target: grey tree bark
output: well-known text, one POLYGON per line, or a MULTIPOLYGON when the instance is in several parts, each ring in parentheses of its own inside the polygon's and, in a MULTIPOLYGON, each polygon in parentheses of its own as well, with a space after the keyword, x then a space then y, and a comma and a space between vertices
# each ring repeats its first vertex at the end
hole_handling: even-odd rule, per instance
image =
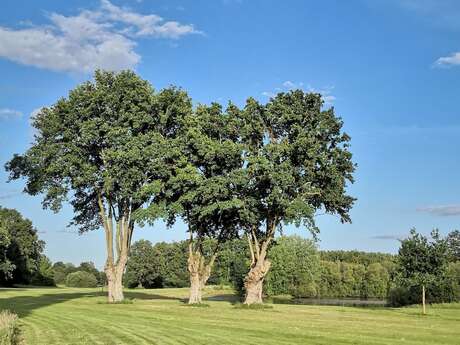
POLYGON ((109 201, 106 209, 101 193, 98 193, 98 201, 100 217, 105 231, 106 239, 107 256, 104 270, 107 277, 108 299, 108 303, 120 302, 124 300, 123 287, 123 275, 125 271, 131 244, 131 240, 134 227, 134 223, 131 219, 130 208, 124 210, 115 218, 113 209, 109 201), (116 226, 114 234, 114 217, 116 226))
POLYGON ((199 247, 194 249, 193 243, 193 239, 191 237, 189 245, 188 269, 190 276, 190 291, 188 303, 191 304, 197 304, 202 303, 202 291, 206 284, 211 274, 211 271, 216 257, 216 253, 213 254, 208 262, 206 262, 206 259, 203 255, 199 247))
POLYGON ((252 228, 250 233, 247 234, 248 242, 251 255, 251 264, 250 269, 244 280, 245 295, 244 304, 250 305, 263 303, 263 283, 272 263, 267 258, 267 253, 268 247, 274 235, 276 227, 276 221, 269 221, 267 224, 267 228, 265 236, 265 239, 260 242, 257 236, 255 228, 252 228))

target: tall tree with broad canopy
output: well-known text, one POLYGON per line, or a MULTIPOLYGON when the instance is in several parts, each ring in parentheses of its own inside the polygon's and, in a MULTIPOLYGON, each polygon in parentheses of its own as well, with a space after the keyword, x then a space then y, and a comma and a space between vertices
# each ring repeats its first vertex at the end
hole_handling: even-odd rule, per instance
POLYGON ((17 210, 0 207, 0 286, 10 286, 14 284, 29 284, 34 274, 38 270, 41 257, 45 246, 44 242, 38 239, 38 234, 31 221, 23 217, 17 210))
POLYGON ((202 303, 202 290, 210 276, 218 251, 220 244, 227 239, 237 236, 239 220, 239 213, 242 208, 242 202, 236 196, 234 187, 242 166, 241 146, 237 141, 237 129, 235 119, 232 114, 237 109, 233 105, 229 106, 227 112, 223 113, 221 105, 214 103, 209 106, 201 105, 189 116, 183 124, 181 135, 176 138, 176 146, 183 155, 174 159, 172 177, 166 182, 165 193, 159 196, 167 205, 169 221, 169 226, 173 224, 178 216, 182 218, 188 226, 189 237, 188 250, 188 269, 190 276, 190 291, 189 304, 202 303), (214 248, 210 248, 206 251, 203 242, 210 238, 215 240, 214 248))
POLYGON ((85 82, 71 91, 67 98, 61 98, 52 106, 44 109, 34 118, 33 123, 36 133, 32 146, 22 155, 16 155, 6 166, 11 179, 27 178, 25 192, 33 195, 44 194, 43 206, 57 212, 65 201, 70 201, 74 211, 74 217, 71 223, 82 233, 102 227, 105 232, 107 255, 105 266, 108 288, 108 302, 123 301, 122 279, 130 248, 134 227, 138 220, 137 213, 146 206, 153 220, 161 213, 161 207, 151 202, 155 193, 161 188, 161 182, 168 172, 164 167, 170 153, 170 139, 176 135, 177 122, 191 111, 191 101, 185 93, 172 87, 155 94, 151 85, 131 71, 114 72, 96 71, 94 81, 85 82))
POLYGON ((410 236, 401 241, 401 246, 398 253, 398 272, 400 283, 404 286, 408 287, 413 286, 421 286, 422 290, 421 293, 422 313, 426 315, 426 286, 442 279, 448 267, 449 255, 449 249, 448 242, 440 236, 439 231, 435 228, 431 233, 431 240, 425 236, 417 232, 416 229, 411 229, 410 236))
POLYGON ((342 120, 335 116, 333 108, 322 110, 323 102, 321 95, 297 90, 286 93, 280 93, 263 105, 252 98, 248 99, 244 108, 238 115, 240 140, 244 147, 244 173, 245 183, 239 183, 241 196, 245 203, 245 211, 242 220, 246 230, 252 261, 249 271, 245 279, 245 304, 262 303, 262 293, 263 281, 270 267, 270 262, 267 258, 267 250, 277 231, 284 224, 304 225, 315 237, 319 230, 315 224, 315 213, 319 210, 339 216, 342 222, 351 222, 349 212, 355 199, 346 193, 347 182, 352 183, 355 168, 349 148, 350 137, 342 131, 342 120))

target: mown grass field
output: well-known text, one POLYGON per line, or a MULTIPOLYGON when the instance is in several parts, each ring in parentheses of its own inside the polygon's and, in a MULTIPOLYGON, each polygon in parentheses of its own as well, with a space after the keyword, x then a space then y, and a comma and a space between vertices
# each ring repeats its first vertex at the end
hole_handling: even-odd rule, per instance
POLYGON ((182 303, 187 294, 187 289, 130 290, 125 294, 132 299, 132 304, 107 305, 101 289, 78 289, 56 288, 52 289, 0 289, 0 309, 13 309, 20 317, 23 336, 27 345, 104 344, 250 344, 325 344, 431 344, 436 345, 449 344, 460 345, 460 304, 430 306, 428 316, 421 316, 419 308, 414 307, 397 309, 291 305, 277 304, 270 309, 252 310, 237 308, 231 301, 231 290, 206 290, 208 308, 189 307, 182 303))

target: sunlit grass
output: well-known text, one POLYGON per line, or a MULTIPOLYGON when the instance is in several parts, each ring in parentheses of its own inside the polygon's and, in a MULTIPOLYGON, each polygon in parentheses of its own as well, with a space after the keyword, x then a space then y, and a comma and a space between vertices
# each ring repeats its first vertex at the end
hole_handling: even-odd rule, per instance
POLYGON ((203 302, 210 306, 206 308, 184 308, 188 289, 138 290, 127 290, 126 295, 131 303, 110 305, 106 303, 105 294, 101 289, 30 289, 0 289, 0 309, 9 309, 19 314, 22 334, 28 345, 103 344, 111 345, 120 344, 262 344, 266 345, 285 344, 409 344, 460 345, 460 304, 454 304, 430 306, 426 317, 420 316, 420 308, 414 307, 397 309, 385 308, 365 308, 271 304, 271 308, 256 310, 236 307, 235 299, 229 290, 208 289, 203 302))

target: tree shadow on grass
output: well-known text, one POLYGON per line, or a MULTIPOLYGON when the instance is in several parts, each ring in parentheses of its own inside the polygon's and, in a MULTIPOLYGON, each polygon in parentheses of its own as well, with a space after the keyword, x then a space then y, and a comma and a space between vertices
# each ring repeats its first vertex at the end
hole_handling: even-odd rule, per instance
POLYGON ((37 309, 64 302, 85 297, 97 297, 105 295, 104 293, 100 292, 89 291, 87 292, 47 293, 39 295, 29 296, 31 295, 19 296, 14 296, 7 298, 0 298, 0 310, 7 309, 17 314, 20 318, 29 315, 33 311, 37 309))
MULTIPOLYGON (((77 299, 86 298, 107 297, 107 291, 93 291, 95 290, 72 292, 58 292, 59 290, 55 288, 54 293, 46 293, 38 295, 32 295, 13 296, 4 298, 0 298, 0 310, 7 309, 17 314, 21 318, 27 316, 34 310, 53 305, 66 302, 77 299)), ((174 300, 179 301, 183 300, 182 298, 166 296, 164 295, 135 292, 125 292, 125 298, 129 299, 150 300, 174 300)), ((33 291, 33 289, 24 289, 8 289, 9 292, 20 292, 33 291)), ((96 304, 96 299, 93 303, 96 304)))
POLYGON ((219 294, 210 296, 203 298, 203 300, 208 301, 228 302, 232 304, 239 303, 241 302, 241 297, 237 295, 229 293, 227 294, 219 294))
POLYGON ((126 298, 130 299, 147 300, 170 300, 181 301, 185 299, 183 298, 177 297, 164 295, 147 293, 137 292, 127 291, 129 292, 124 292, 125 299, 126 298))

